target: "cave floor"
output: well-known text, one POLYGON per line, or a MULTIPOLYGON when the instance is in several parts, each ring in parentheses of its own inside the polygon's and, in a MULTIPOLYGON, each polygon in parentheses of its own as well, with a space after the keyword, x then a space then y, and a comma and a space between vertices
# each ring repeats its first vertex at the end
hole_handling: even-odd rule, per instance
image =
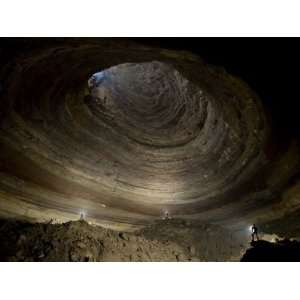
POLYGON ((0 225, 0 261, 66 261, 82 262, 87 261, 95 262, 100 261, 154 261, 234 261, 239 260, 248 245, 246 241, 218 226, 203 224, 194 224, 180 220, 164 220, 148 226, 136 232, 120 232, 91 225, 82 220, 69 222, 61 224, 41 223, 28 223, 10 220, 1 220, 0 225))

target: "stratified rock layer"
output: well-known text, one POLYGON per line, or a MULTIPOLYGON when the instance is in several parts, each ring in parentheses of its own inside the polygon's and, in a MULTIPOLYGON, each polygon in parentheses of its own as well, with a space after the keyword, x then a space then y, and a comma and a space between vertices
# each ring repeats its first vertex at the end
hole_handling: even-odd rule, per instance
POLYGON ((4 55, 0 75, 2 87, 1 93, 0 180, 0 215, 41 221, 53 219, 62 221, 78 219, 82 213, 89 222, 130 230, 132 226, 142 226, 158 218, 167 211, 171 216, 241 227, 253 222, 261 224, 284 217, 298 209, 300 199, 297 182, 291 187, 292 193, 285 189, 290 180, 299 171, 299 147, 296 141, 285 141, 285 147, 279 147, 272 143, 273 132, 260 100, 246 84, 221 69, 207 65, 199 58, 189 53, 146 47, 118 40, 88 39, 69 39, 40 42, 29 40, 19 44, 20 50, 4 55), (103 71, 103 80, 89 91, 87 82, 92 74, 103 71))

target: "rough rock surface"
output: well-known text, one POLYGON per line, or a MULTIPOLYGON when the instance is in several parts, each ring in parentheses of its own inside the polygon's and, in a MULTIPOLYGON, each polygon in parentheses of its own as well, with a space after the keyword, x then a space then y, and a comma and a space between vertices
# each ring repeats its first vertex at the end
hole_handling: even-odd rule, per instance
MULTIPOLYGON (((268 230, 267 224, 285 219, 292 214, 299 216, 299 143, 294 138, 277 144, 273 141, 276 136, 259 98, 244 82, 228 74, 222 69, 208 65, 198 57, 190 53, 149 47, 122 40, 106 39, 54 39, 38 40, 26 39, 8 41, 1 46, 0 69, 0 207, 0 216, 44 222, 53 219, 58 222, 76 220, 82 212, 89 222, 128 230, 146 225, 158 219, 164 211, 168 211, 172 216, 218 224, 233 228, 241 228, 255 222, 268 230), (87 81, 93 73, 104 71, 104 81, 94 89, 88 90, 87 81)), ((271 230, 276 232, 276 226, 271 230)))
POLYGON ((228 238, 229 234, 220 227, 196 224, 187 224, 183 221, 175 221, 159 222, 146 228, 139 232, 133 233, 118 232, 96 226, 92 226, 84 221, 69 222, 62 224, 34 224, 12 221, 0 221, 0 261, 7 261, 218 261, 239 260, 240 254, 245 250, 246 244, 240 244, 240 240, 233 234, 228 238))
POLYGON ((275 242, 269 242, 261 240, 252 242, 251 245, 252 247, 245 252, 241 259, 242 262, 300 262, 300 242, 295 240, 282 239, 284 240, 278 240, 275 242))

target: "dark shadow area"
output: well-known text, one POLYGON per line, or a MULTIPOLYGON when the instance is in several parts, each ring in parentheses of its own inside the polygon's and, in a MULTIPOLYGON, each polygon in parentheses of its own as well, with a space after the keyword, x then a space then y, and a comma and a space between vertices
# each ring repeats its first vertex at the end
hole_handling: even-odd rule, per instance
POLYGON ((241 259, 241 262, 300 262, 300 242, 285 239, 283 240, 279 240, 274 243, 262 240, 251 242, 252 248, 248 249, 241 259))
POLYGON ((300 44, 299 39, 295 38, 154 38, 139 38, 134 40, 148 45, 167 48, 177 50, 185 50, 193 52, 203 58, 207 63, 222 66, 228 72, 245 80, 259 95, 264 103, 270 110, 275 125, 282 135, 300 133, 300 119, 296 116, 299 109, 299 101, 294 97, 299 93, 298 90, 297 76, 294 76, 294 72, 300 67, 300 61, 299 56, 300 44))
MULTIPOLYGON (((276 126, 282 135, 300 133, 300 120, 297 114, 299 107, 299 101, 297 101, 298 89, 298 77, 294 75, 300 66, 299 52, 300 50, 300 40, 296 38, 203 38, 113 38, 113 40, 128 40, 140 44, 152 47, 157 47, 177 50, 190 51, 203 58, 207 63, 220 66, 233 75, 240 77, 248 83, 260 97, 265 105, 269 108, 276 126)), ((31 51, 33 47, 41 47, 46 48, 54 44, 61 45, 69 41, 76 39, 68 38, 2 38, 0 41, 0 47, 1 61, 7 61, 20 52, 25 53, 31 51)), ((99 40, 106 41, 112 39, 94 38, 94 40, 99 40)), ((92 39, 76 38, 87 42, 92 39)), ((3 84, 0 84, 0 94, 3 89, 3 84)))

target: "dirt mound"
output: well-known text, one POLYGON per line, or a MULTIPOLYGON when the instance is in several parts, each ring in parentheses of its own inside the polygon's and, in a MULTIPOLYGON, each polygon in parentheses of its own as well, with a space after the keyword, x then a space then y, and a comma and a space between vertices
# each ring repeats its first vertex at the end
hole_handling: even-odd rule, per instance
POLYGON ((195 221, 188 221, 177 219, 171 220, 164 220, 156 222, 156 223, 141 230, 139 234, 150 240, 157 240, 163 242, 170 241, 170 240, 181 246, 186 251, 198 261, 232 261, 239 260, 247 243, 247 237, 240 232, 233 232, 216 225, 199 223, 195 221))
POLYGON ((191 259, 189 255, 184 253, 183 249, 179 246, 172 242, 163 242, 146 240, 143 236, 138 236, 132 233, 123 233, 89 225, 84 221, 77 221, 60 224, 31 224, 19 222, 2 222, 0 232, 0 241, 1 245, 0 256, 1 261, 177 261, 179 257, 182 261, 187 261, 191 259))
POLYGON ((229 260, 233 255, 238 256, 241 250, 242 245, 225 231, 213 226, 193 224, 183 221, 175 221, 162 221, 147 227, 138 232, 131 233, 119 232, 91 225, 84 221, 78 221, 61 224, 43 224, 39 223, 33 224, 14 221, 0 221, 0 261, 7 261, 209 261, 229 260))

